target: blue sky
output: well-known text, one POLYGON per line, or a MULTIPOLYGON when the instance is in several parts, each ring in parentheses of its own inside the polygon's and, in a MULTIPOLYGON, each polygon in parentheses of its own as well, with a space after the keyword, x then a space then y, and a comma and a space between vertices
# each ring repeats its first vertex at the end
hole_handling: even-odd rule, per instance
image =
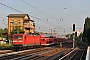
MULTIPOLYGON (((2 3, 6 5, 16 9, 25 13, 29 14, 31 19, 33 19, 35 22, 36 26, 36 30, 39 31, 43 31, 48 32, 51 30, 49 29, 55 30, 55 31, 60 33, 61 34, 65 33, 63 32, 64 30, 66 34, 67 33, 71 33, 72 29, 69 28, 72 28, 72 24, 76 24, 76 30, 83 30, 84 21, 86 17, 90 17, 90 0, 25 0, 21 1, 23 0, 0 0, 0 3, 2 3), (40 19, 41 20, 39 20, 35 18, 32 18, 35 17, 36 17, 40 19), (61 29, 59 29, 55 26, 57 26, 61 29), (27 2, 29 4, 24 3, 27 2), (48 23, 45 23, 46 21, 48 23), (62 19, 64 20, 59 20, 62 19), (46 24, 49 23, 51 24, 46 24), (22 1, 26 1, 24 2, 22 1), (33 17, 31 17, 32 15, 33 17), (43 22, 44 20, 45 22, 43 22)), ((20 14, 21 13, 14 10, 4 6, 0 4, 0 28, 6 28, 7 26, 8 21, 7 19, 7 15, 14 13, 20 14)))

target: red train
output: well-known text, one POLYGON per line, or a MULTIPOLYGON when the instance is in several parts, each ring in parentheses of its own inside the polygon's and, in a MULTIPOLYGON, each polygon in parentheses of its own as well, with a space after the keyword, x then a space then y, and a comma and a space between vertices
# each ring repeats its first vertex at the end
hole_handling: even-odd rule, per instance
POLYGON ((20 50, 21 48, 21 50, 30 48, 31 47, 35 47, 44 45, 45 46, 49 45, 58 44, 58 43, 67 41, 67 39, 63 38, 59 38, 45 34, 41 35, 36 35, 30 34, 26 35, 28 34, 13 34, 12 41, 13 46, 13 50, 20 50))

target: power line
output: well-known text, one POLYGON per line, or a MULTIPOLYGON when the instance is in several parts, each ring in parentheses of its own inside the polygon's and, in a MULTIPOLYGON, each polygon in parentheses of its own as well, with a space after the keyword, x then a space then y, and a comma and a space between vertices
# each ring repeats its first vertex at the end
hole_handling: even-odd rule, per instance
MULTIPOLYGON (((27 1, 21 0, 22 1, 32 7, 37 10, 50 17, 53 17, 48 14, 35 7, 31 5, 32 4, 25 2, 27 1)), ((56 20, 58 19, 54 18, 52 18, 56 20)))
MULTIPOLYGON (((65 16, 63 16, 64 18, 75 15, 83 13, 89 12, 90 10, 85 10, 87 11, 84 11, 73 14, 65 16)), ((60 17, 56 17, 54 18, 58 18, 60 17)), ((76 19, 75 17, 74 19, 76 19)), ((51 19, 51 18, 50 17, 50 19, 51 19)))
MULTIPOLYGON (((9 8, 10 9, 11 9, 24 14, 25 13, 21 11, 11 7, 6 5, 2 3, 0 3, 2 5, 9 8)), ((56 27, 59 27, 57 26, 56 26, 47 22, 40 19, 36 17, 29 15, 30 16, 36 19, 46 23, 56 27)))
POLYGON ((63 17, 65 18, 66 17, 75 15, 83 13, 90 11, 90 10, 85 10, 87 11, 84 11, 77 13, 66 16, 63 17))
POLYGON ((19 12, 22 13, 24 13, 16 9, 6 5, 2 3, 0 3, 2 5, 14 10, 19 12))

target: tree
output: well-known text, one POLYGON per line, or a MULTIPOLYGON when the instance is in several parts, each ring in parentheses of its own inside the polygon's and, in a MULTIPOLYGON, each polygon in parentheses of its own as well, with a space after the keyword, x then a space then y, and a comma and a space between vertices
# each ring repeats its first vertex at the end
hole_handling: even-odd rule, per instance
POLYGON ((0 33, 3 33, 4 31, 1 27, 0 29, 0 33))
POLYGON ((4 28, 4 33, 8 33, 8 29, 6 28, 4 28))
POLYGON ((20 26, 16 26, 12 28, 14 29, 11 31, 11 35, 14 34, 24 33, 23 27, 21 30, 20 26))
POLYGON ((0 30, 0 36, 2 37, 6 37, 1 35, 6 34, 8 33, 8 29, 6 28, 2 29, 1 27, 0 30))
POLYGON ((84 28, 83 35, 83 41, 85 41, 89 43, 90 43, 90 18, 88 16, 85 20, 84 28))

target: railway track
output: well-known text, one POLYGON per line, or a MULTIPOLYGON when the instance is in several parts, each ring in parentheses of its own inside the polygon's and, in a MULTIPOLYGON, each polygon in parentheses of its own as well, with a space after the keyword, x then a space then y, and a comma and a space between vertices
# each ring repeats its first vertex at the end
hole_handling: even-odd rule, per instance
POLYGON ((86 52, 86 50, 81 49, 77 49, 79 50, 76 50, 65 58, 61 59, 58 60, 85 60, 86 52))
POLYGON ((72 51, 60 58, 58 59, 61 60, 85 60, 86 57, 87 47, 84 43, 80 42, 78 44, 77 42, 77 47, 72 51))
POLYGON ((0 56, 2 54, 11 53, 14 51, 12 50, 0 50, 0 56))
POLYGON ((29 50, 19 51, 14 52, 12 51, 1 52, 0 55, 0 60, 23 60, 21 59, 26 60, 85 60, 86 54, 86 48, 83 48, 86 46, 84 46, 79 43, 76 45, 80 46, 74 49, 71 49, 72 46, 71 45, 73 44, 69 43, 65 43, 67 44, 62 44, 63 46, 63 48, 60 48, 60 45, 57 45, 48 47, 44 47, 32 49, 29 50))
MULTIPOLYGON (((54 59, 58 60, 59 57, 61 57, 69 52, 73 50, 74 49, 72 49, 68 47, 69 48, 65 47, 64 46, 63 44, 63 48, 60 48, 60 45, 53 45, 55 46, 43 47, 33 49, 20 51, 16 51, 16 52, 11 50, 6 52, 4 50, 3 53, 0 54, 0 60, 23 60, 21 59, 26 60, 56 60, 54 59)), ((66 45, 67 47, 67 42, 66 45)), ((69 47, 69 44, 68 45, 69 47)))
POLYGON ((73 49, 67 48, 59 48, 49 47, 45 47, 43 48, 31 49, 29 50, 21 51, 10 53, 5 54, 1 55, 0 56, 0 60, 23 60, 21 59, 26 60, 46 60, 47 59, 48 60, 57 58, 54 56, 57 55, 61 56, 66 53, 67 53, 73 49))

